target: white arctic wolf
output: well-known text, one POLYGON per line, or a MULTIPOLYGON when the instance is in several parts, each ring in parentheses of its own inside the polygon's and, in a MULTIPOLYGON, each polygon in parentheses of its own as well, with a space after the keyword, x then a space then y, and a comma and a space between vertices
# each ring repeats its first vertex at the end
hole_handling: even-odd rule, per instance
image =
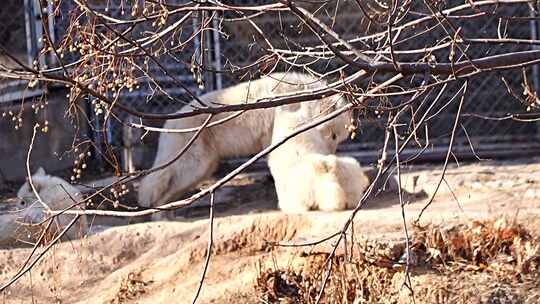
POLYGON ((314 153, 305 155, 285 171, 277 173, 274 177, 280 209, 288 213, 299 213, 311 210, 335 211, 353 209, 358 203, 369 183, 369 179, 355 159, 350 157, 338 157, 334 155, 326 155, 314 153))
MULTIPOLYGON (((239 116, 220 125, 204 130, 186 153, 172 164, 164 169, 151 174, 142 179, 139 189, 138 196, 139 203, 143 206, 158 206, 179 197, 214 172, 220 159, 227 157, 245 156, 259 152, 271 143, 275 108, 249 110, 239 116)), ((315 89, 325 85, 324 81, 308 75, 296 73, 275 73, 257 80, 247 82, 225 89, 212 92, 203 95, 199 98, 209 104, 235 104, 248 103, 260 98, 276 96, 281 94, 315 89)), ((194 134, 192 133, 161 133, 157 153, 153 167, 162 165, 173 159, 194 134)), ((346 139, 348 135, 346 127, 350 122, 350 113, 346 112, 320 127, 336 143, 328 150, 333 154, 338 143, 346 139)), ((344 98, 330 97, 308 103, 301 108, 307 111, 306 116, 311 118, 328 113, 345 104, 344 98)), ((167 121, 163 128, 176 129, 192 128, 202 125, 208 115, 199 115, 191 117, 167 121)), ((213 121, 228 117, 232 113, 222 113, 213 117, 213 121)), ((161 219, 162 215, 158 214, 152 219, 161 219)), ((290 105, 286 107, 299 107, 299 105, 290 105)), ((197 105, 196 100, 191 103, 197 105)))
MULTIPOLYGON (((2 238, 9 237, 9 235, 15 233, 16 229, 25 223, 30 224, 37 224, 51 216, 44 211, 46 207, 41 204, 34 193, 28 181, 22 185, 17 194, 18 198, 16 206, 18 210, 14 210, 13 206, 5 205, 0 208, 0 218, 2 221, 2 238)), ((43 168, 39 168, 32 177, 32 182, 43 202, 52 210, 59 211, 72 206, 82 199, 82 194, 72 185, 66 181, 58 177, 47 175, 43 168)), ((82 236, 87 233, 87 223, 85 215, 80 218, 67 232, 66 235, 69 239, 74 239, 82 236)), ((58 232, 65 228, 73 219, 75 215, 58 215, 51 227, 54 231, 58 232)), ((80 209, 80 207, 74 207, 73 210, 80 209)))
MULTIPOLYGON (((369 183, 369 179, 356 160, 350 157, 338 157, 334 155, 338 143, 328 129, 322 126, 304 132, 293 138, 270 153, 268 160, 269 167, 275 182, 280 209, 289 213, 296 213, 314 210, 333 211, 351 209, 358 203, 369 183)), ((288 135, 305 122, 309 122, 309 117, 304 114, 306 110, 283 107, 276 112, 272 143, 280 141, 283 137, 288 135)), ((309 106, 302 103, 301 107, 309 106)))

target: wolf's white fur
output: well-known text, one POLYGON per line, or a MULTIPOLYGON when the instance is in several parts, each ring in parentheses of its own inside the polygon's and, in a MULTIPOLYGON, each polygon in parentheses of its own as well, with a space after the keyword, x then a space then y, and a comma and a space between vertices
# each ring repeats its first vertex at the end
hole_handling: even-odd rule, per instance
MULTIPOLYGON (((349 209, 355 206, 361 197, 369 182, 367 177, 356 160, 349 157, 338 157, 334 155, 337 146, 347 135, 346 130, 336 133, 331 125, 324 124, 304 132, 289 140, 275 150, 269 155, 268 162, 276 187, 280 209, 285 212, 292 213, 304 212, 310 210, 320 210, 329 211, 349 209)), ((276 143, 294 131, 297 127, 310 120, 302 109, 292 109, 284 107, 276 110, 275 120, 272 143, 276 143)))
MULTIPOLYGON (((82 200, 82 195, 79 190, 69 183, 61 178, 55 176, 47 175, 43 168, 39 168, 36 173, 32 176, 32 182, 43 202, 50 209, 56 211, 60 211, 72 206, 76 203, 82 200)), ((18 215, 20 221, 34 223, 38 223, 50 216, 43 211, 46 207, 41 204, 32 190, 31 186, 28 181, 21 186, 17 194, 21 204, 25 206, 18 215)), ((86 217, 83 215, 73 227, 67 231, 66 236, 71 239, 80 237, 87 233, 87 224, 86 217)), ((76 215, 65 215, 63 214, 56 217, 56 221, 57 225, 52 225, 61 230, 69 224, 76 215)), ((80 209, 78 206, 73 208, 80 209)))
POLYGON ((313 153, 305 155, 285 171, 277 173, 274 169, 274 175, 280 210, 289 213, 299 213, 311 210, 334 211, 350 209, 354 208, 362 196, 369 182, 367 177, 356 160, 349 157, 338 157, 334 155, 326 155, 313 153))
MULTIPOLYGON (((222 124, 202 131, 199 137, 185 154, 168 167, 146 176, 141 182, 138 194, 139 205, 148 207, 161 205, 179 197, 214 172, 220 159, 228 157, 234 157, 245 156, 259 152, 270 144, 274 122, 274 108, 247 111, 239 116, 222 124)), ((314 89, 323 86, 323 82, 311 76, 295 73, 275 73, 261 79, 243 83, 229 88, 212 92, 201 96, 201 100, 209 104, 224 104, 229 105, 250 102, 263 97, 270 97, 291 92, 314 89)), ((173 159, 190 139, 194 133, 161 133, 159 140, 158 150, 153 167, 162 165, 173 159)), ((345 100, 331 97, 312 102, 285 106, 290 109, 300 109, 305 112, 303 116, 311 118, 327 113, 344 104, 345 100)), ((346 125, 350 120, 350 113, 345 113, 320 128, 331 138, 335 141, 344 140, 347 136, 346 125)), ((207 115, 197 116, 167 121, 163 128, 176 129, 194 128, 202 125, 207 115)), ((224 113, 213 116, 213 121, 228 117, 232 113, 224 113)), ((158 213, 153 219, 162 219, 162 214, 158 213)), ((192 101, 192 105, 197 105, 197 101, 192 101)), ((186 110, 180 111, 187 111, 191 108, 187 105, 186 110)))

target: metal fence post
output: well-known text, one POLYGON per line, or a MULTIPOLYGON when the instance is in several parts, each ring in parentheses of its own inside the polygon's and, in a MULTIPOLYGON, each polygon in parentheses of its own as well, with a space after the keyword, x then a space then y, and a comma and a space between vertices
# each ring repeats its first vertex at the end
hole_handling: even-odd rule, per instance
MULTIPOLYGON (((133 132, 133 128, 124 123, 123 128, 123 133, 122 164, 123 168, 122 168, 124 172, 133 173, 135 170, 133 159, 133 145, 134 137, 133 132)), ((125 120, 129 123, 133 122, 133 118, 130 114, 125 120)))
MULTIPOLYGON (((532 65, 533 85, 537 96, 536 102, 540 108, 540 101, 538 98, 540 95, 540 69, 538 65, 532 65)), ((534 11, 532 9, 530 12, 530 16, 533 17, 530 21, 531 37, 532 40, 536 40, 539 38, 538 27, 538 22, 535 17, 534 11)), ((540 123, 536 122, 537 132, 537 138, 540 142, 540 123)), ((533 44, 532 48, 536 50, 540 49, 540 46, 533 44)))

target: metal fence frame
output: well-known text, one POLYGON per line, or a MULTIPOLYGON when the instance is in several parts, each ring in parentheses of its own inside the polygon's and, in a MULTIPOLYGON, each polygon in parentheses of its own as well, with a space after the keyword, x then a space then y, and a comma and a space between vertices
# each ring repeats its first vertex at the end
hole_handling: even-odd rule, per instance
MULTIPOLYGON (((10 5, 15 7, 22 4, 22 9, 24 12, 24 20, 10 20, 7 18, 2 18, 0 23, 5 22, 6 25, 15 23, 19 23, 25 29, 26 51, 25 57, 26 64, 31 66, 33 61, 36 57, 41 46, 41 42, 37 37, 41 37, 42 31, 41 25, 39 22, 40 14, 36 4, 36 0, 25 0, 22 2, 15 0, 8 0, 3 5, 6 7, 10 5)), ((32 97, 41 95, 44 91, 40 88, 27 89, 27 81, 17 80, 11 80, 0 83, 0 105, 4 103, 10 104, 15 101, 28 99, 32 97)), ((40 64, 45 64, 45 62, 41 59, 40 64)), ((6 10, 6 12, 13 12, 10 10, 6 10)))
MULTIPOLYGON (((28 59, 30 64, 41 46, 37 37, 41 37, 41 14, 35 0, 24 0, 25 16, 25 24, 27 37, 28 59)), ((95 134, 98 143, 104 141, 122 150, 122 157, 126 170, 133 170, 132 156, 133 140, 136 137, 129 128, 118 128, 119 125, 109 126, 107 135, 105 139, 99 138, 99 134, 95 134)), ((221 57, 226 53, 227 49, 237 47, 233 42, 224 40, 216 30, 212 35, 206 35, 209 55, 210 60, 209 64, 218 69, 223 68, 226 64, 221 57)), ((151 106, 145 99, 148 91, 140 90, 125 94, 122 98, 133 100, 136 99, 141 109, 154 112, 171 112, 179 109, 180 106, 159 101, 163 96, 157 96, 156 106, 151 106)), ((341 148, 348 153, 357 153, 360 158, 372 159, 378 152, 379 146, 373 139, 365 140, 361 142, 351 142, 341 148)), ((0 103, 23 99, 23 97, 35 96, 43 93, 42 89, 30 90, 21 89, 7 94, 0 94, 0 103)), ((233 83, 229 80, 225 79, 222 74, 218 73, 206 80, 206 91, 220 89, 233 83)), ((185 82, 199 94, 203 91, 198 90, 191 74, 188 70, 179 71, 179 68, 171 69, 180 80, 185 82)), ((496 157, 498 149, 503 155, 508 148, 508 144, 513 144, 511 140, 505 139, 501 133, 496 139, 503 140, 498 144, 489 144, 488 149, 496 157)), ((59 37, 63 34, 58 30, 63 25, 48 14, 49 22, 49 31, 52 38, 59 37)), ((540 71, 538 66, 532 66, 532 73, 534 86, 539 92, 540 84, 540 71)), ((524 142, 536 147, 540 142, 540 126, 536 123, 534 137, 524 142)), ((538 38, 539 28, 538 22, 531 20, 529 25, 530 37, 534 39, 538 38)), ((432 150, 434 154, 433 159, 442 158, 445 152, 436 152, 444 144, 437 144, 432 150)), ((175 96, 180 96, 184 93, 173 86, 168 89, 168 93, 175 96)), ((469 146, 458 141, 457 149, 468 150, 469 146)), ((368 135, 371 131, 369 123, 366 127, 368 135)), ((13 85, 20 85, 25 82, 13 82, 13 85)), ((40 65, 48 64, 42 58, 40 65)), ((254 0, 249 0, 244 2, 257 2, 254 0)), ((214 18, 214 27, 218 25, 214 18)), ((165 67, 171 66, 168 62, 165 67)), ((161 81, 167 82, 166 78, 161 81)), ((198 24, 194 23, 193 28, 198 24)))

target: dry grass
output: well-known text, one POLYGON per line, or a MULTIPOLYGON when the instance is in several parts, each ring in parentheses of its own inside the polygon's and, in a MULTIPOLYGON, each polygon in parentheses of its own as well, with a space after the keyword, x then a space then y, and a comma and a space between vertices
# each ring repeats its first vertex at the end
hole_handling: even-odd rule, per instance
POLYGON ((484 221, 474 221, 467 225, 454 226, 446 229, 434 226, 416 227, 415 239, 412 246, 415 252, 424 257, 426 261, 433 265, 441 264, 453 270, 463 269, 468 270, 510 271, 516 274, 528 274, 538 270, 540 263, 540 243, 538 239, 533 238, 526 228, 516 222, 503 219, 484 221))
POLYGON ((119 304, 131 302, 131 300, 135 299, 146 293, 148 290, 148 286, 154 282, 152 281, 144 281, 142 278, 142 271, 137 272, 131 272, 121 281, 119 289, 114 298, 108 303, 113 304, 119 304))
MULTIPOLYGON (((523 226, 515 222, 504 219, 486 221, 474 221, 466 225, 444 227, 432 225, 415 227, 411 243, 411 279, 416 303, 537 303, 540 299, 540 240, 536 238, 523 226)), ((355 244, 352 256, 347 257, 341 254, 332 258, 330 262, 332 269, 320 303, 412 303, 412 297, 408 289, 402 288, 405 277, 403 261, 405 260, 405 244, 389 244, 365 241, 355 244)), ((272 268, 261 270, 255 288, 260 301, 270 303, 315 303, 326 271, 327 252, 304 256, 304 266, 299 269, 280 269, 272 268)))
MULTIPOLYGON (((365 303, 373 303, 384 297, 393 284, 395 270, 367 264, 345 262, 343 255, 332 259, 332 271, 324 291, 321 303, 353 303, 355 299, 364 299, 365 303)), ((262 302, 271 303, 315 303, 321 287, 324 274, 323 267, 329 254, 318 254, 306 256, 308 266, 296 271, 291 269, 283 270, 268 269, 260 273, 255 288, 262 302)))

